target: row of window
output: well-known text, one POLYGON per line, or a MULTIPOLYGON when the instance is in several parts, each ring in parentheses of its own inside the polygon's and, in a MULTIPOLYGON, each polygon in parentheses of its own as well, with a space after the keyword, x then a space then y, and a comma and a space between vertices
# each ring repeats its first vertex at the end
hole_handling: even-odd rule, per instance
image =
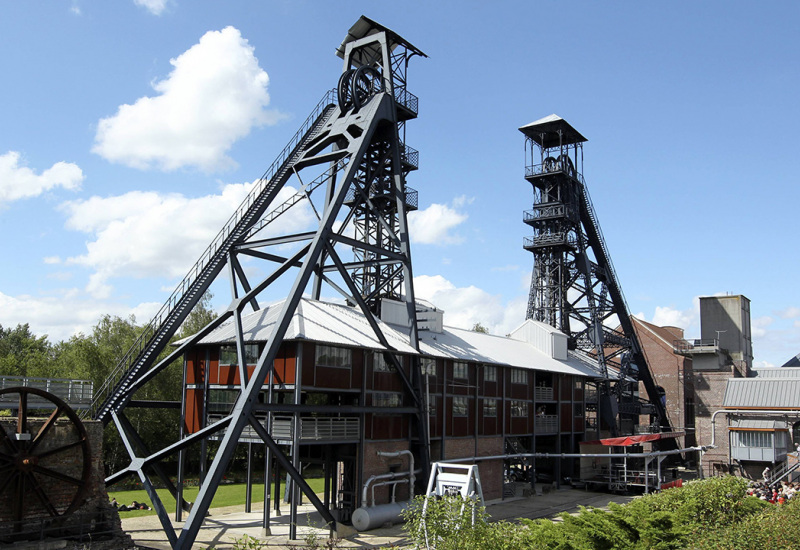
MULTIPOLYGON (((510 400, 511 417, 528 417, 530 409, 530 402, 522 400, 510 400)), ((453 401, 453 416, 458 417, 464 417, 468 416, 468 398, 463 396, 452 397, 453 401)), ((499 399, 483 399, 483 417, 496 417, 499 399)), ((574 416, 579 417, 583 416, 583 404, 575 404, 574 416)), ((537 411, 537 416, 544 416, 545 412, 543 408, 537 411)), ((430 406, 431 416, 435 416, 434 406, 430 406)))
MULTIPOLYGON (((315 365, 321 366, 345 368, 352 365, 352 351, 347 348, 341 348, 332 346, 318 345, 316 349, 315 365)), ((374 353, 373 366, 375 372, 394 372, 393 364, 388 363, 383 353, 374 353)), ((421 357, 421 371, 423 375, 436 376, 436 359, 429 357, 421 357)), ((465 362, 453 362, 453 379, 468 379, 468 372, 469 364, 465 362)), ((528 384, 528 371, 521 369, 512 369, 511 380, 515 384, 528 384)), ((486 364, 483 368, 485 382, 497 382, 497 367, 486 364)))
POLYGON ((737 431, 732 431, 733 437, 732 445, 735 447, 749 447, 772 448, 774 439, 774 446, 778 449, 783 449, 787 448, 789 441, 789 437, 788 432, 782 431, 770 432, 772 431, 737 431))
MULTIPOLYGON (((315 364, 319 366, 337 368, 352 368, 352 349, 325 345, 317 345, 315 349, 315 364)), ((220 357, 219 361, 221 365, 238 365, 237 353, 235 345, 222 345, 220 349, 220 357)), ((386 358, 383 353, 378 352, 374 354, 373 364, 375 372, 394 372, 394 367, 386 358)), ((511 370, 511 384, 527 385, 529 381, 529 371, 516 368, 511 370)), ((423 375, 436 376, 436 359, 429 357, 421 357, 421 370, 423 375)), ((457 361, 453 363, 453 378, 468 380, 469 363, 457 361)), ((254 344, 246 344, 244 351, 246 364, 255 364, 258 359, 258 346, 254 344)), ((498 376, 497 366, 483 365, 484 382, 497 382, 498 376)), ((575 389, 582 388, 582 380, 575 379, 575 389)))

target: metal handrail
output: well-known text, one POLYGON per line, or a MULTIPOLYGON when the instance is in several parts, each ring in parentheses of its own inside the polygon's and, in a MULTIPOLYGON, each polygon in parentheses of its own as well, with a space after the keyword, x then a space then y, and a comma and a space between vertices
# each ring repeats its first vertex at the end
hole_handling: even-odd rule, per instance
MULTIPOLYGON (((63 400, 73 407, 92 403, 93 395, 93 382, 89 380, 80 380, 53 378, 18 376, 0 376, 0 389, 15 387, 30 387, 44 390, 63 400)), ((31 394, 28 398, 28 403, 47 405, 48 409, 56 404, 45 399, 31 394)), ((5 395, 1 395, 0 400, 4 405, 13 401, 5 395)))
POLYGON ((673 341, 673 347, 674 351, 679 352, 691 351, 698 348, 713 350, 717 349, 719 346, 719 340, 715 338, 711 339, 695 339, 691 340, 683 339, 677 339, 673 341))
POLYGON ((407 91, 406 87, 394 86, 394 98, 396 102, 416 115, 418 112, 418 97, 407 91))

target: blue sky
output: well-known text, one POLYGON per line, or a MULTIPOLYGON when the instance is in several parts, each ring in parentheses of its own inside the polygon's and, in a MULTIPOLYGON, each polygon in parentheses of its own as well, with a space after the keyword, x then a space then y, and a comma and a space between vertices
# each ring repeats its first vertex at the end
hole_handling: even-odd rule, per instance
POLYGON ((800 351, 800 295, 794 285, 800 267, 796 242, 798 171, 800 3, 774 2, 767 8, 752 2, 464 2, 408 3, 370 2, 127 0, 112 2, 66 0, 35 3, 5 1, 0 8, 1 73, 0 100, 0 256, 0 325, 29 322, 34 331, 57 340, 91 328, 103 313, 149 319, 328 88, 334 88, 342 65, 333 52, 361 13, 395 30, 431 57, 411 61, 408 89, 420 98, 420 117, 408 125, 408 144, 420 151, 420 169, 407 182, 420 193, 420 210, 411 217, 416 291, 446 310, 446 324, 469 327, 476 321, 503 335, 523 320, 533 256, 521 247, 531 230, 520 221, 533 196, 524 177, 524 140, 517 127, 552 113, 562 116, 589 139, 584 149, 584 174, 630 310, 648 321, 684 327, 690 337, 699 336, 697 296, 738 292, 751 298, 756 363, 778 366, 800 351))

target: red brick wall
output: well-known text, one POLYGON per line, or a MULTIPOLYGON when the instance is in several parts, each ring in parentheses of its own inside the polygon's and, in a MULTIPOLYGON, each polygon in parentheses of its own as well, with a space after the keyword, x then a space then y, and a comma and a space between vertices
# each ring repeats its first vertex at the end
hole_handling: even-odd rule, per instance
MULTIPOLYGON (((132 543, 129 537, 122 532, 118 512, 110 506, 104 480, 104 467, 102 453, 103 427, 100 422, 86 421, 82 423, 88 435, 91 469, 85 488, 82 504, 72 513, 58 522, 64 529, 80 531, 79 525, 84 524, 83 531, 90 530, 113 538, 112 548, 130 548, 132 543)), ((78 447, 41 459, 38 465, 79 479, 82 474, 83 454, 78 447)), ((59 513, 65 511, 75 494, 73 486, 46 476, 36 475, 39 485, 59 513)), ((57 448, 75 442, 78 438, 73 424, 62 416, 37 448, 39 452, 57 448)), ((51 517, 31 491, 30 486, 26 492, 22 531, 38 530, 43 520, 50 524, 51 517)), ((0 534, 13 532, 13 518, 11 492, 7 490, 0 499, 0 534)), ((16 418, 0 420, 3 429, 8 435, 16 432, 16 418)), ((31 419, 29 423, 29 431, 34 435, 44 423, 45 419, 31 419)), ((52 532, 53 537, 58 537, 58 532, 52 532)))
MULTIPOLYGON (((696 436, 698 445, 710 445, 712 440, 712 433, 711 418, 713 412, 722 408, 727 379, 731 377, 731 372, 727 370, 719 372, 705 371, 695 373, 694 381, 696 402, 696 436)), ((723 413, 716 416, 716 428, 715 449, 709 449, 704 455, 703 464, 706 475, 714 475, 715 473, 726 472, 729 460, 729 443, 727 431, 727 421, 723 413)))
MULTIPOLYGON (((655 336, 649 330, 641 328, 638 323, 633 323, 652 375, 656 384, 664 389, 666 394, 666 410, 671 426, 675 429, 688 429, 689 436, 686 441, 686 445, 694 445, 694 441, 691 436, 694 419, 692 414, 693 388, 694 384, 691 359, 672 353, 672 342, 667 343, 655 336)), ((647 397, 647 391, 641 382, 639 390, 642 397, 647 397)), ((640 424, 645 425, 649 424, 649 417, 643 416, 640 420, 640 424)))
MULTIPOLYGON (((390 452, 409 450, 409 441, 402 440, 400 441, 364 442, 364 453, 362 479, 362 483, 366 482, 371 476, 389 473, 392 465, 397 472, 408 472, 409 458, 406 454, 398 457, 380 457, 377 451, 390 452)), ((375 487, 375 504, 385 504, 390 502, 391 486, 375 487)), ((407 500, 409 495, 408 483, 397 484, 396 493, 396 500, 401 501, 407 500)), ((363 485, 359 489, 359 506, 365 505, 361 500, 363 485)), ((369 505, 373 504, 372 499, 372 488, 368 492, 369 505)), ((422 480, 423 488, 428 480, 422 480)), ((415 464, 415 468, 419 468, 419 464, 415 464)))

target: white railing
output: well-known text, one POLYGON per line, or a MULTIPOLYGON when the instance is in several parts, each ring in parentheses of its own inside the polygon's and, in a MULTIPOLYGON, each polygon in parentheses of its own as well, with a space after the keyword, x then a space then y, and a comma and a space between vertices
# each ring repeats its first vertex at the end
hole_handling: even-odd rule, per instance
POLYGON ((534 426, 535 432, 552 433, 558 432, 559 430, 558 415, 544 415, 535 417, 535 422, 534 426))
POLYGON ((536 386, 534 390, 534 397, 536 401, 543 400, 553 400, 554 391, 552 387, 542 386, 536 386))
MULTIPOLYGON (((64 401, 73 408, 86 408, 91 404, 93 395, 93 382, 88 380, 55 379, 38 377, 4 376, 0 376, 0 390, 15 387, 29 387, 44 390, 64 401)), ((0 403, 5 407, 13 407, 18 405, 18 398, 16 394, 0 394, 0 403)), ((28 406, 41 405, 49 408, 54 406, 52 402, 34 395, 28 395, 28 406)))
MULTIPOLYGON (((330 441, 358 439, 360 431, 359 417, 305 417, 300 419, 300 441, 330 441)), ((274 417, 272 435, 274 439, 287 440, 293 439, 293 419, 289 417, 274 417)))

